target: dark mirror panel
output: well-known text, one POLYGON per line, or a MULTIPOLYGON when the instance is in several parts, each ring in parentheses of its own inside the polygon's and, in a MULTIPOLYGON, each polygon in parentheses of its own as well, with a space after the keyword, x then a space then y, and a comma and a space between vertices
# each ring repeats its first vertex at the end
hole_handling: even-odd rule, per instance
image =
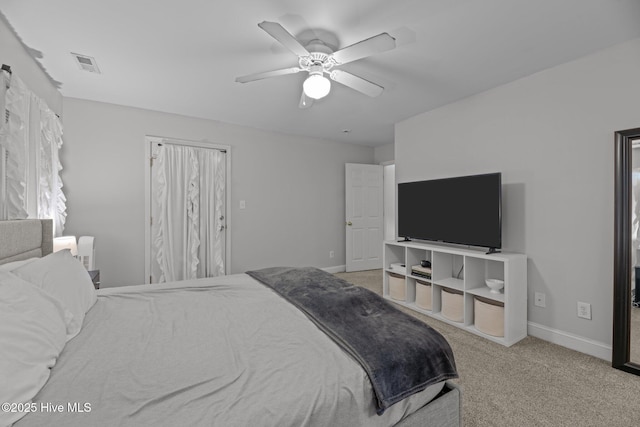
MULTIPOLYGON (((640 319, 640 308, 634 306, 635 297, 636 265, 640 276, 640 265, 639 236, 638 227, 640 218, 635 211, 640 212, 640 208, 636 209, 634 193, 634 161, 633 157, 634 143, 640 142, 640 128, 615 132, 615 156, 614 199, 615 203, 614 218, 614 289, 612 366, 625 371, 640 375, 640 319)), ((640 172, 640 159, 637 159, 638 167, 640 172)), ((640 179, 635 183, 640 186, 640 179)), ((637 154, 640 158, 640 147, 637 154)))

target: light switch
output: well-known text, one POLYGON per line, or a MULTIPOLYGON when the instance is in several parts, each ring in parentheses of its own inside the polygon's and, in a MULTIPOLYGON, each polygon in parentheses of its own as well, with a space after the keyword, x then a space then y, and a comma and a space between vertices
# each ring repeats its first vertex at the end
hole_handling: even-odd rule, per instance
POLYGON ((239 208, 241 209, 245 209, 246 207, 246 205, 245 200, 240 200, 239 204, 239 208))

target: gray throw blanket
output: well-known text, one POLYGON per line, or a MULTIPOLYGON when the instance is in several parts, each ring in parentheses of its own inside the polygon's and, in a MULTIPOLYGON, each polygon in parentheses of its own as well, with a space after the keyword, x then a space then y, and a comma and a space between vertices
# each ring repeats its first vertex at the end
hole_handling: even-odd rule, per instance
POLYGON ((398 310, 374 292, 351 284, 325 271, 310 267, 304 268, 273 267, 246 273, 271 288, 299 309, 345 351, 360 363, 369 376, 377 402, 377 414, 382 414, 391 405, 440 381, 458 377, 452 350, 443 336, 424 323, 398 310))

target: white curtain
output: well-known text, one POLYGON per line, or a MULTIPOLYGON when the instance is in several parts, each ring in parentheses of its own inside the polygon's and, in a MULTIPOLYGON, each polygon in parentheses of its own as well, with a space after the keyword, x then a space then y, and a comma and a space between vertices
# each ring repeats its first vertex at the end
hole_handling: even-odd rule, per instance
POLYGON ((199 235, 200 245, 198 253, 199 260, 197 277, 213 277, 225 274, 224 252, 225 248, 225 234, 224 225, 226 177, 226 161, 224 152, 213 149, 197 149, 200 183, 199 182, 200 196, 199 210, 200 226, 199 235))
POLYGON ((6 88, 4 103, 4 118, 3 125, 0 129, 0 142, 6 154, 6 161, 4 174, 5 178, 5 199, 0 201, 4 205, 2 210, 5 219, 23 219, 28 217, 27 206, 27 184, 29 165, 29 116, 31 96, 29 91, 19 78, 14 77, 10 80, 6 72, 2 72, 2 83, 6 88))
POLYGON ((173 144, 163 144, 156 149, 156 161, 154 168, 156 186, 155 193, 158 212, 154 220, 156 233, 154 237, 155 257, 160 273, 159 282, 164 282, 217 276, 224 274, 224 235, 223 220, 226 180, 224 153, 218 150, 173 144))
POLYGON ((37 204, 37 218, 52 218, 54 222, 55 236, 61 236, 66 220, 66 198, 62 190, 63 185, 60 175, 62 167, 59 157, 59 151, 63 145, 62 134, 62 124, 57 115, 42 102, 38 102, 40 117, 40 132, 39 151, 39 165, 36 176, 38 187, 36 193, 38 197, 37 204))
POLYGON ((31 92, 21 79, 2 71, 0 80, 3 87, 4 120, 0 129, 0 147, 3 151, 5 162, 1 165, 2 181, 3 187, 0 192, 0 219, 49 218, 54 219, 54 232, 57 237, 63 233, 66 217, 66 199, 62 190, 63 185, 60 177, 61 165, 59 158, 59 151, 62 145, 62 124, 58 116, 51 111, 44 101, 31 92))

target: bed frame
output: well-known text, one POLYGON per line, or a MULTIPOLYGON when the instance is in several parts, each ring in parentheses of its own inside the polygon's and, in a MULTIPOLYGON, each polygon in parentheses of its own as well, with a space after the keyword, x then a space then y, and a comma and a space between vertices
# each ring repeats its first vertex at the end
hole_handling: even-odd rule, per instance
POLYGON ((458 386, 448 381, 446 381, 442 391, 434 399, 418 410, 399 421, 395 426, 400 427, 462 427, 462 407, 461 392, 458 386))
MULTIPOLYGON (((33 257, 42 257, 52 252, 53 246, 53 230, 52 219, 26 219, 19 220, 0 221, 0 265, 10 262, 22 260, 33 257)), ((396 427, 462 427, 462 416, 461 393, 459 387, 447 380, 440 394, 430 402, 415 412, 406 417, 396 424, 396 427)))
POLYGON ((22 220, 16 220, 0 221, 0 265, 14 261, 18 261, 34 257, 42 257, 52 252, 53 246, 53 223, 51 219, 26 219, 22 220))

